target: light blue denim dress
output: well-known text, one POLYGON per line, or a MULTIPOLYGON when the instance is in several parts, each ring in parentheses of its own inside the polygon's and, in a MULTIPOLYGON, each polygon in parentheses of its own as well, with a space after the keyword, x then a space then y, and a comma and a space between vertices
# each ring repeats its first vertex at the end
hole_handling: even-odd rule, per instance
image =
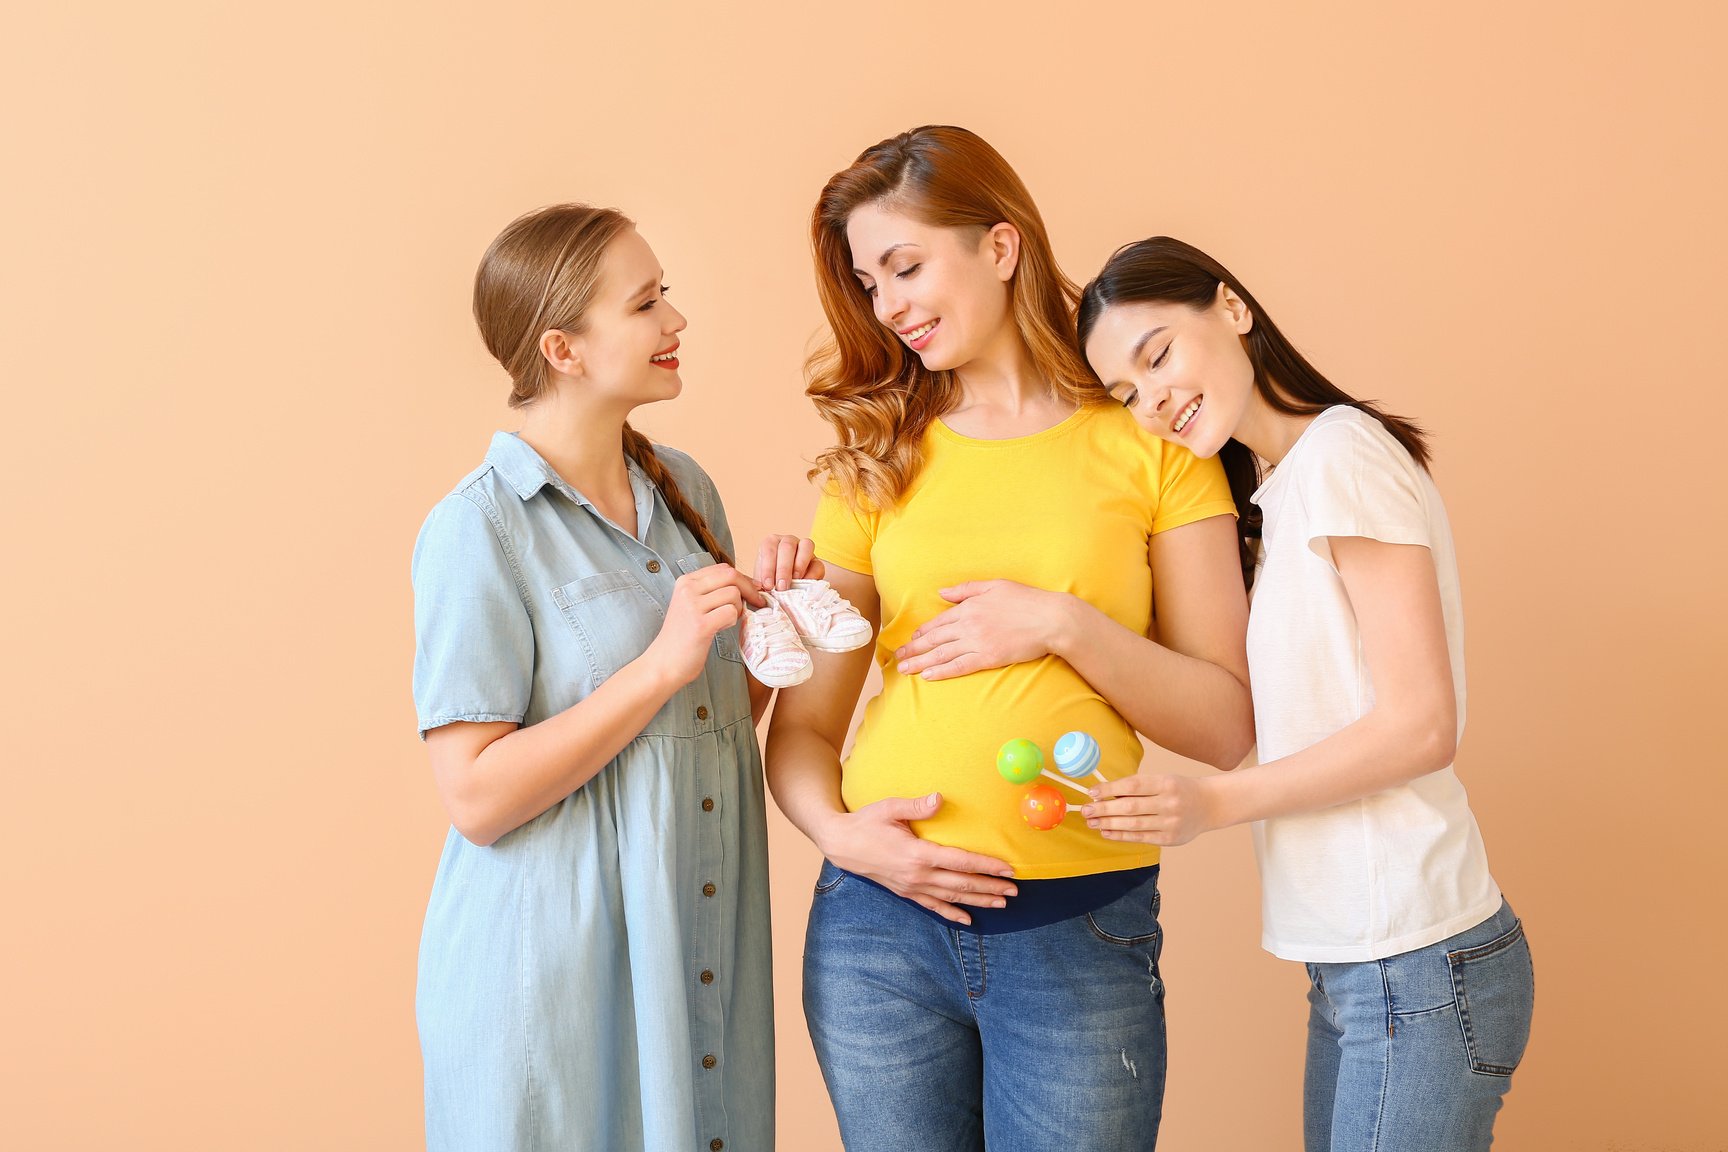
MULTIPOLYGON (((485 848, 450 830, 437 872, 421 940, 417 1011, 424 1063, 427 1142, 431 1150, 594 1150, 598 1152, 755 1152, 772 1148, 774 1065, 764 792, 736 629, 719 634, 702 676, 677 693, 613 762, 556 806, 485 848)), ((615 526, 516 435, 498 433, 484 463, 433 509, 420 534, 413 561, 417 644, 413 689, 421 732, 455 721, 538 722, 569 708, 643 651, 657 634, 677 576, 714 562, 631 463, 639 531, 635 538, 615 526)), ((733 544, 714 485, 689 456, 660 446, 656 451, 725 548, 733 544)))

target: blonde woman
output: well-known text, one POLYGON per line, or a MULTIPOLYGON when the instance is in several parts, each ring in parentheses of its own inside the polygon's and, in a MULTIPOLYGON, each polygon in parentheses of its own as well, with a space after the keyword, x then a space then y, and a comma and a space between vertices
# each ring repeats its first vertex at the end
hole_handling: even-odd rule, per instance
POLYGON ((431 511, 414 550, 416 708, 439 790, 453 820, 423 926, 417 1008, 424 1059, 427 1138, 431 1150, 591 1148, 609 1152, 771 1149, 774 1137, 772 1003, 763 795, 753 721, 768 693, 747 679, 733 624, 761 595, 731 564, 732 540, 715 486, 688 455, 647 441, 626 422, 634 408, 679 395, 682 317, 667 299, 661 264, 628 219, 614 211, 563 204, 517 219, 490 246, 475 278, 474 311, 485 344, 512 377, 511 404, 524 412, 520 433, 496 433, 485 461, 431 511))

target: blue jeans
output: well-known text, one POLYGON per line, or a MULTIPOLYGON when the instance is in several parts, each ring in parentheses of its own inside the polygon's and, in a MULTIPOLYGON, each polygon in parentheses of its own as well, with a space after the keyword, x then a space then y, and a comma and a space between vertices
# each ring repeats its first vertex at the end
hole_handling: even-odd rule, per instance
POLYGON ((889 891, 824 862, 806 933, 804 1005, 814 1045, 848 1152, 992 1152, 1109 1152, 1154 1148, 1161 1115, 1166 1066, 1164 987, 1157 968, 1161 946, 1156 873, 1122 897, 1092 912, 1024 931, 984 935, 945 925, 889 891))
POLYGON ((1309 965, 1311 1007, 1304 1092, 1305 1152, 1474 1152, 1490 1148, 1494 1120, 1529 1037, 1533 1003, 1533 967, 1522 925, 1505 903, 1487 920, 1436 944, 1376 961, 1309 965))

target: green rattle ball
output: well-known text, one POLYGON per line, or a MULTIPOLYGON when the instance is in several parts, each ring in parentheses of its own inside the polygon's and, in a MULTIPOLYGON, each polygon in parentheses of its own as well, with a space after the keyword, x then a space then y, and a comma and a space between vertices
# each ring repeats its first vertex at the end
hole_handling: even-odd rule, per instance
POLYGON ((1029 739, 1017 738, 1008 741, 1000 748, 997 757, 997 770, 1008 781, 1015 784, 1024 784, 1038 777, 1043 770, 1043 754, 1038 745, 1029 739))

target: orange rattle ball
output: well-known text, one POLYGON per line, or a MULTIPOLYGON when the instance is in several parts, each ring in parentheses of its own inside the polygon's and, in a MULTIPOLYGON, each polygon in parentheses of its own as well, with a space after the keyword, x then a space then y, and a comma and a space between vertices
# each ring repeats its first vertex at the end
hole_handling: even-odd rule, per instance
POLYGON ((1027 790, 1020 803, 1021 816, 1033 829, 1041 831, 1051 830, 1061 823, 1067 811, 1067 803, 1059 791, 1051 784, 1038 784, 1027 790))

